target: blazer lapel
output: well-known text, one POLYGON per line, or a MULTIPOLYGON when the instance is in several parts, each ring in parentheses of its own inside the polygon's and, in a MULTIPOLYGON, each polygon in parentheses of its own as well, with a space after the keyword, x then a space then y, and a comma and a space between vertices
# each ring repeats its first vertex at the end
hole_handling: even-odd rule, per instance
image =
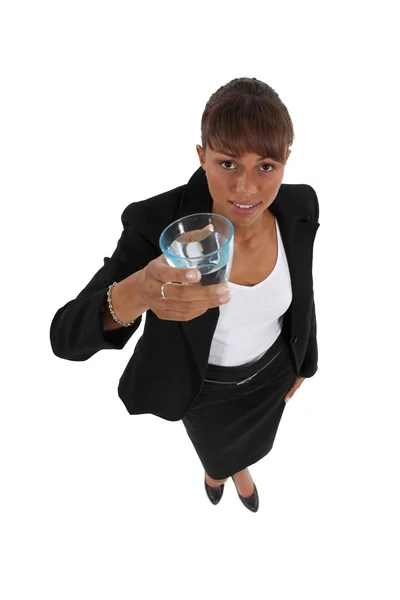
MULTIPOLYGON (((281 184, 278 194, 269 209, 276 218, 278 222, 290 272, 293 298, 287 313, 290 320, 291 337, 301 328, 312 294, 312 255, 314 238, 319 225, 314 223, 310 214, 296 214, 295 208, 296 201, 281 184)), ((211 342, 216 328, 220 312, 219 307, 215 307, 197 318, 192 320, 179 322, 195 360, 199 373, 203 378, 207 365, 211 342)), ((201 166, 192 176, 185 188, 179 205, 174 220, 193 214, 201 212, 211 212, 213 200, 209 190, 206 175, 201 166)))

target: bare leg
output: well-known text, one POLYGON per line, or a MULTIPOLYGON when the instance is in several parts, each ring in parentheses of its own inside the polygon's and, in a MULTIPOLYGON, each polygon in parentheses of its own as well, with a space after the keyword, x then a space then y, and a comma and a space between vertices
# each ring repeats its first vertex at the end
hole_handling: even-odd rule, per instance
POLYGON ((209 477, 207 473, 205 475, 206 482, 209 486, 214 487, 218 487, 223 484, 228 480, 228 478, 220 480, 212 479, 214 478, 209 477))
POLYGON ((254 490, 254 483, 250 474, 248 468, 236 473, 232 476, 236 486, 237 490, 241 496, 246 497, 251 496, 254 490))

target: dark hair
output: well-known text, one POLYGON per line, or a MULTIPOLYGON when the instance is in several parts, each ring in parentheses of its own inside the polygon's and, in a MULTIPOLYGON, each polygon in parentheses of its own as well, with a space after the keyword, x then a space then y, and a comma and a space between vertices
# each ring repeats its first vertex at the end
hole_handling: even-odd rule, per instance
POLYGON ((242 77, 234 79, 213 93, 206 104, 201 121, 201 130, 202 146, 205 151, 207 145, 214 151, 225 151, 241 156, 247 152, 254 152, 263 157, 268 157, 285 164, 289 147, 293 144, 294 136, 293 125, 287 109, 275 91, 267 84, 255 78, 242 77))

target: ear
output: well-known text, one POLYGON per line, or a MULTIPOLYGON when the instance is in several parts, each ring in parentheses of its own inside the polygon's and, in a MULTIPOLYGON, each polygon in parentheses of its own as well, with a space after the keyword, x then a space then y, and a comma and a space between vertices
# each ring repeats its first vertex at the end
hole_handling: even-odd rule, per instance
POLYGON ((200 163, 203 169, 205 170, 205 153, 201 145, 196 145, 196 149, 200 160, 200 163))

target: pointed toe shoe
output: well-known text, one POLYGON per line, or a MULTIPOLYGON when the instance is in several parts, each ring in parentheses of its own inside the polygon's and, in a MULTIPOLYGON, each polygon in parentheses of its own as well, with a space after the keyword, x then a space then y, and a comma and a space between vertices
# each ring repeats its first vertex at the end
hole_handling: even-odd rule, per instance
POLYGON ((206 479, 204 479, 206 494, 210 501, 215 505, 219 503, 223 494, 225 484, 221 484, 220 486, 216 487, 209 486, 206 481, 206 479))
MULTIPOLYGON (((254 489, 253 493, 249 496, 247 497, 241 496, 237 489, 237 491, 239 498, 246 508, 253 512, 257 512, 259 507, 259 502, 258 491, 255 483, 253 481, 254 485, 254 489)), ((235 486, 236 488, 236 483, 235 486)))

